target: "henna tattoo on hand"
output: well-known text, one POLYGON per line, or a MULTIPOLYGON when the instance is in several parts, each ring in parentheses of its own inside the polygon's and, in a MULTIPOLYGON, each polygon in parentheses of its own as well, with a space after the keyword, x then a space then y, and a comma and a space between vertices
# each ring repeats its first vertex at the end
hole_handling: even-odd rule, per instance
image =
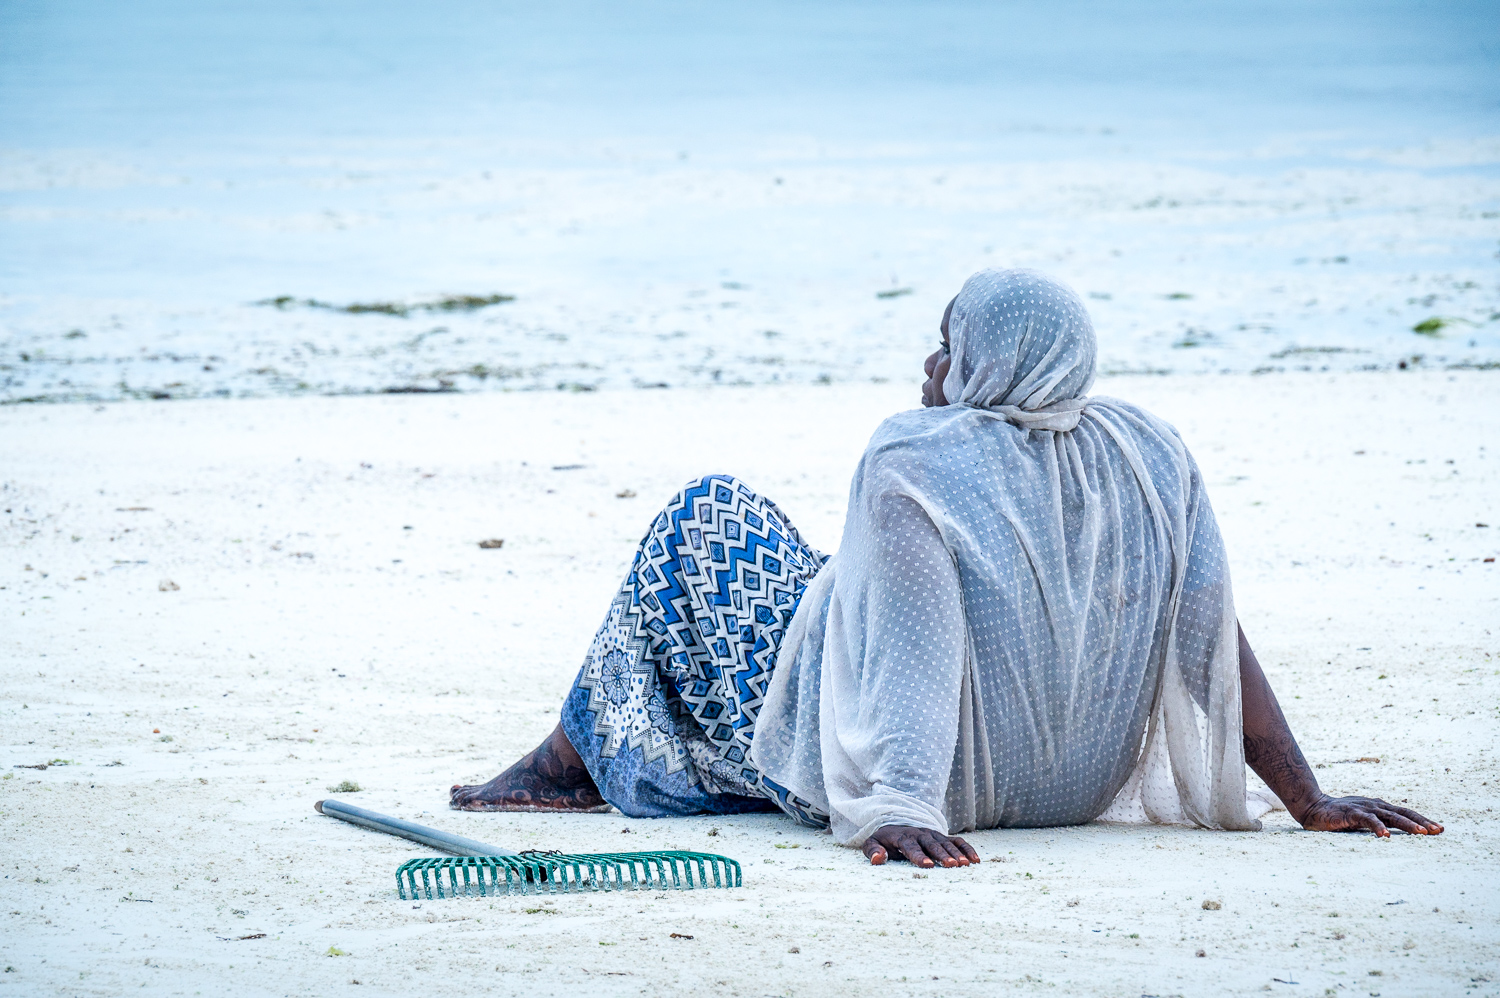
POLYGON ((1295 817, 1300 820, 1301 812, 1322 796, 1315 777, 1294 737, 1283 726, 1283 730, 1260 734, 1244 733, 1244 749, 1246 762, 1282 800, 1295 817))

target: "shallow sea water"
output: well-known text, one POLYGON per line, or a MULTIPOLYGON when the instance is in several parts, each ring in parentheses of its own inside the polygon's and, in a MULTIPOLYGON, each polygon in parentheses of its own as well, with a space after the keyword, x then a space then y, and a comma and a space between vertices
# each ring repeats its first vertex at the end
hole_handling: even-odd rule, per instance
POLYGON ((439 9, 387 3, 37 4, 0 0, 0 402, 424 390, 653 388, 711 384, 917 380, 943 305, 972 269, 1020 264, 1052 271, 1087 295, 1099 329, 1103 370, 1177 372, 1500 365, 1500 122, 1496 102, 1498 8, 1478 3, 1196 4, 563 4, 455 3, 439 9), (453 297, 514 297, 469 309, 453 297))

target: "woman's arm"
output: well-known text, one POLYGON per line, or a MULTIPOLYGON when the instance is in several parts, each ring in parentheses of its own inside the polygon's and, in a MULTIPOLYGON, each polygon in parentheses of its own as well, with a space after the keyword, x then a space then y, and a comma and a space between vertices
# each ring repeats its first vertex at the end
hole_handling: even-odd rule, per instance
POLYGON ((1440 834, 1443 827, 1412 810, 1367 797, 1332 798, 1322 792, 1287 723, 1276 698, 1241 627, 1238 635, 1245 761, 1283 801, 1291 815, 1307 829, 1329 831, 1368 830, 1381 837, 1389 837, 1388 826, 1413 834, 1440 834))

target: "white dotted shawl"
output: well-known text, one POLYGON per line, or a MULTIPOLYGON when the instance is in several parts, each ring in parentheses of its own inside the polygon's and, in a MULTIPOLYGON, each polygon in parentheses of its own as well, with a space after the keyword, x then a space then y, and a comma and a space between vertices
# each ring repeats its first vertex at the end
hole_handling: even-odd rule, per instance
POLYGON ((1173 427, 1136 406, 1087 394, 1095 376, 1096 342, 1088 313, 1073 290, 1035 271, 987 271, 968 279, 949 319, 952 365, 942 387, 951 405, 896 414, 876 431, 852 480, 842 547, 810 585, 786 636, 757 724, 752 758, 767 776, 829 814, 836 839, 856 846, 883 824, 911 825, 953 834, 978 828, 1078 824, 1096 819, 1180 823, 1220 829, 1258 829, 1247 802, 1241 728, 1236 622, 1224 549, 1197 467, 1173 427))

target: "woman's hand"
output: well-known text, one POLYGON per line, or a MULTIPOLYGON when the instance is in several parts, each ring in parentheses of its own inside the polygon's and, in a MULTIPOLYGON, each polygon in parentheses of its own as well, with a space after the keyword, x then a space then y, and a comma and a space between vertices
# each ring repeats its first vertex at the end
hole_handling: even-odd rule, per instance
POLYGON ((1379 837, 1389 837, 1391 827, 1410 834, 1435 835, 1443 833, 1443 826, 1412 810, 1378 799, 1357 796, 1334 798, 1324 794, 1290 730, 1274 694, 1241 627, 1238 635, 1245 759, 1305 829, 1321 831, 1369 831, 1379 837))
POLYGON ((977 852, 961 838, 950 837, 932 830, 901 825, 885 825, 873 832, 863 845, 862 850, 873 866, 886 863, 892 852, 921 868, 931 868, 938 864, 944 867, 959 867, 980 863, 977 852))
POLYGON ((1300 815, 1299 821, 1305 829, 1320 831, 1354 831, 1367 830, 1379 837, 1389 837, 1391 827, 1411 834, 1434 835, 1443 833, 1443 826, 1408 808, 1397 806, 1380 799, 1357 796, 1335 798, 1323 795, 1300 815))

